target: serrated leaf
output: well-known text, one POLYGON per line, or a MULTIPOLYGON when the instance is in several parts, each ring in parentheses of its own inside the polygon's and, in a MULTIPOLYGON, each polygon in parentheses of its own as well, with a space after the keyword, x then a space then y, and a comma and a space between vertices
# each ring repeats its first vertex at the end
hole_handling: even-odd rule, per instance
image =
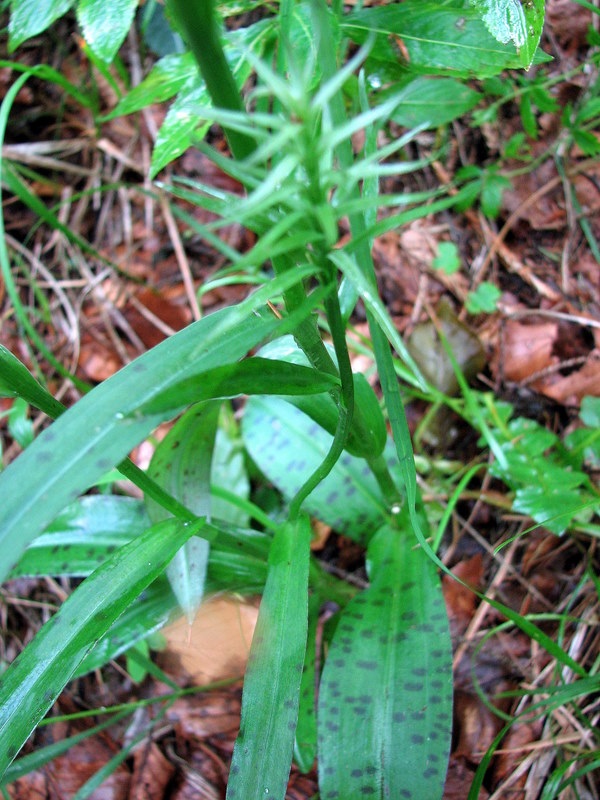
POLYGON ((306 646, 308 603, 308 574, 311 530, 308 518, 302 515, 298 520, 285 523, 276 531, 269 555, 269 570, 245 676, 240 730, 235 744, 227 791, 227 800, 263 800, 267 796, 277 800, 284 800, 291 765, 295 731, 297 722, 300 686, 306 646))
POLYGON ((76 15, 87 43, 94 54, 107 63, 111 63, 123 42, 131 26, 139 0, 111 0, 107 2, 103 0, 78 0, 76 15))
MULTIPOLYGON (((291 500, 304 482, 323 461, 331 445, 332 437, 306 415, 282 399, 252 397, 246 405, 242 426, 242 434, 248 453, 268 479, 283 493, 287 500, 291 500)), ((373 531, 379 527, 387 510, 377 483, 365 461, 345 453, 327 477, 308 497, 303 506, 308 513, 326 522, 339 532, 363 544, 367 543, 373 531)), ((389 440, 383 454, 393 475, 400 477, 399 465, 393 444, 389 440)))
POLYGON ((9 24, 9 52, 13 51, 25 40, 45 30, 57 19, 68 11, 73 4, 75 0, 11 0, 11 12, 9 24))
MULTIPOLYGON (((575 515, 587 507, 592 499, 588 494, 578 490, 556 486, 550 490, 542 486, 525 486, 525 487, 517 489, 513 503, 513 509, 518 512, 530 516, 538 523, 558 535, 563 534, 570 526, 575 515)), ((600 501, 596 500, 592 504, 596 509, 600 507, 600 501)))
POLYGON ((545 0, 471 0, 471 4, 477 9, 490 33, 500 42, 505 44, 512 41, 517 48, 522 66, 528 69, 532 63, 540 38, 543 26, 545 10, 545 0))
MULTIPOLYGON (((157 447, 147 472, 156 482, 198 516, 210 518, 210 479, 212 456, 220 407, 219 401, 192 406, 177 422, 157 447)), ((198 537, 191 537, 176 554, 167 568, 167 576, 176 597, 190 624, 192 624, 203 597, 210 543, 198 537)), ((147 496, 145 500, 149 518, 155 523, 170 516, 167 511, 147 496)))
POLYGON ((497 307, 497 302, 501 296, 501 291, 496 285, 486 281, 484 281, 477 286, 476 290, 469 292, 465 305, 466 309, 470 314, 487 313, 493 313, 497 307))
POLYGON ((0 777, 54 701, 93 645, 143 589, 162 572, 176 551, 199 528, 198 524, 186 525, 176 520, 168 520, 155 526, 116 553, 78 587, 5 672, 0 683, 0 777))
POLYGON ((452 730, 452 654, 448 622, 439 579, 434 566, 422 549, 416 547, 410 530, 383 526, 372 539, 367 555, 371 579, 370 587, 350 602, 338 623, 323 672, 319 693, 318 721, 319 741, 319 785, 321 796, 357 800, 366 796, 377 798, 425 798, 435 800, 442 795, 452 730))

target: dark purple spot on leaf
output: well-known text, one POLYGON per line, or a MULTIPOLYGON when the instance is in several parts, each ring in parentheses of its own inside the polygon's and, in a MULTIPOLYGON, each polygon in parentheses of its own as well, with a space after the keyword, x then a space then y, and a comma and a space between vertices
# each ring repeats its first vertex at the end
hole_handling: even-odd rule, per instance
POLYGON ((419 745, 423 744, 425 740, 423 736, 418 734, 414 734, 410 736, 412 743, 419 745))
POLYGON ((424 687, 422 683, 418 682, 404 682, 404 689, 409 692, 422 691, 424 687))
POLYGON ((396 723, 401 723, 405 721, 406 719, 406 715, 402 712, 394 712, 392 720, 396 723))
POLYGON ((360 669, 371 670, 376 670, 378 666, 378 662, 373 660, 358 660, 356 663, 356 667, 360 669))
POLYGON ((351 771, 350 775, 355 778, 359 778, 363 776, 363 770, 359 769, 355 769, 351 771))

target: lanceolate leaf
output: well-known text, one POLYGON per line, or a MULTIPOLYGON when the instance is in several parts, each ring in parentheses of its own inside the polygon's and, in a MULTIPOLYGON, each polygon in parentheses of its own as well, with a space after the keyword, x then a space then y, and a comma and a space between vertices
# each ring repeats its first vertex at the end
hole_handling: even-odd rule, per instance
POLYGON ((238 359, 278 326, 275 317, 251 313, 259 293, 247 303, 215 313, 175 335, 133 362, 85 396, 40 435, 0 476, 0 493, 3 499, 0 515, 0 580, 6 576, 26 547, 68 503, 72 501, 111 467, 118 463, 164 419, 164 415, 134 416, 135 409, 182 379, 238 359))
POLYGON ((296 729, 294 749, 294 760, 302 772, 307 773, 312 769, 316 757, 317 749, 316 700, 315 692, 316 682, 317 630, 322 599, 318 593, 312 593, 309 599, 309 611, 307 645, 300 690, 298 724, 296 729))
POLYGON ((101 59, 108 63, 112 62, 127 34, 132 23, 139 0, 111 0, 107 2, 103 0, 79 0, 77 7, 77 19, 82 29, 85 38, 92 51, 101 59))
POLYGON ((176 520, 169 520, 155 526, 116 553, 80 586, 73 593, 2 676, 0 683, 0 777, 14 758, 32 731, 49 709, 89 650, 140 592, 162 572, 179 547, 194 533, 203 522, 187 525, 176 520))
MULTIPOLYGON (((156 449, 148 471, 151 477, 161 486, 198 516, 210 518, 210 484, 211 464, 220 406, 219 401, 193 406, 182 416, 156 449)), ((200 605, 204 592, 210 542, 198 537, 191 537, 177 553, 167 568, 167 576, 180 605, 191 625, 200 605)), ((145 498, 150 519, 155 523, 168 516, 168 512, 151 499, 145 498)))
POLYGON ((74 0, 31 0, 11 0, 11 13, 9 25, 9 52, 13 51, 25 40, 41 32, 51 25, 54 21, 67 12, 73 4, 74 0))
POLYGON ((297 722, 300 685, 305 654, 307 633, 309 548, 311 531, 308 518, 302 515, 297 521, 284 523, 276 532, 269 556, 269 571, 254 635, 245 678, 240 731, 235 745, 227 792, 227 800, 263 800, 267 797, 277 800, 284 800, 291 765, 295 731, 297 722))
POLYGON ((370 588, 353 599, 343 613, 330 647, 319 690, 318 724, 319 738, 319 782, 321 797, 361 800, 365 797, 439 800, 442 794, 451 739, 452 711, 452 667, 449 628, 440 585, 435 568, 425 553, 415 546, 412 531, 383 526, 372 539, 367 555, 371 581, 370 588))
POLYGON ((311 395, 327 391, 339 385, 339 378, 308 367, 268 358, 253 357, 239 363, 231 364, 192 377, 176 383, 168 390, 139 409, 142 414, 153 414, 167 411, 174 412, 187 405, 207 399, 220 397, 225 398, 245 394, 311 395))

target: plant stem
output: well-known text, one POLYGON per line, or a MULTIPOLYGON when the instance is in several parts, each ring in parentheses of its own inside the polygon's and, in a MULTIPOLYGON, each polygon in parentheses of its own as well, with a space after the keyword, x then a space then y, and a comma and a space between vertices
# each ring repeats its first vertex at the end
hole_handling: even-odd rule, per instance
MULTIPOLYGON (((216 19, 214 4, 213 0, 168 0, 182 28, 191 50, 199 66, 208 91, 215 106, 235 111, 244 111, 244 105, 234 77, 225 56, 221 42, 220 31, 216 19)), ((255 149, 255 141, 245 134, 231 129, 223 128, 231 151, 236 160, 242 160, 250 155, 255 149)))

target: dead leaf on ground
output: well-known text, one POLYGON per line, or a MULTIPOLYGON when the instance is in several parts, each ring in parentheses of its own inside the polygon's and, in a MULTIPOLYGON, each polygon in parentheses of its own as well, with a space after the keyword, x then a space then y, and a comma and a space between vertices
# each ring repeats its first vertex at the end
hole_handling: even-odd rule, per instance
POLYGON ((505 380, 518 383, 545 369, 554 363, 553 350, 558 332, 558 324, 549 322, 530 325, 512 320, 508 320, 505 324, 500 348, 492 360, 491 368, 495 378, 499 376, 505 380))
MULTIPOLYGON (((70 748, 68 753, 53 760, 46 768, 49 780, 48 800, 63 800, 74 795, 86 781, 107 764, 109 760, 119 752, 120 748, 105 735, 90 738, 70 748)), ((124 765, 120 765, 88 797, 92 800, 128 800, 130 773, 124 765)))
POLYGON ((557 374, 544 380, 537 389, 547 396, 564 405, 579 405, 583 397, 588 396, 600 397, 600 358, 590 358, 580 369, 566 376, 557 374))
MULTIPOLYGON (((231 739, 231 751, 233 747, 233 742, 239 728, 241 707, 239 698, 232 691, 210 691, 209 692, 178 699, 167 712, 166 716, 168 720, 174 724, 177 738, 182 747, 190 740, 201 742, 212 736, 228 735, 231 739)), ((227 745, 224 740, 223 746, 227 745)))
POLYGON ((163 632, 167 642, 166 649, 161 658, 182 671, 190 682, 200 686, 216 681, 243 675, 258 614, 258 606, 245 602, 238 602, 231 599, 221 598, 208 601, 202 605, 192 626, 183 618, 166 628, 163 632))
POLYGON ((175 767, 168 761, 155 743, 150 740, 134 751, 134 762, 133 773, 131 777, 130 789, 128 800, 163 800, 166 788, 175 772, 175 767))
MULTIPOLYGON (((463 634, 472 618, 478 603, 477 596, 463 585, 449 576, 445 574, 442 578, 442 589, 453 636, 458 636, 463 634)), ((483 556, 479 553, 459 563, 452 569, 452 573, 465 582, 475 588, 480 588, 483 578, 483 556)))
POLYGON ((457 735, 457 743, 454 751, 454 756, 460 756, 475 764, 480 762, 483 755, 491 744, 498 732, 500 726, 499 720, 476 695, 458 690, 455 694, 454 707, 454 729, 457 735))
MULTIPOLYGON (((475 772, 465 764, 463 759, 452 754, 450 758, 442 800, 464 800, 466 793, 467 787, 471 786, 475 772)), ((483 786, 478 795, 478 800, 487 800, 489 794, 483 786)))
MULTIPOLYGON (((540 726, 539 722, 534 724, 524 723, 511 727, 501 745, 501 751, 495 758, 493 764, 493 777, 494 785, 498 786, 504 781, 510 778, 517 770, 524 758, 529 752, 527 746, 538 739, 540 726)), ((516 780, 506 787, 507 796, 513 797, 517 800, 526 796, 522 793, 530 770, 526 769, 516 780)))

